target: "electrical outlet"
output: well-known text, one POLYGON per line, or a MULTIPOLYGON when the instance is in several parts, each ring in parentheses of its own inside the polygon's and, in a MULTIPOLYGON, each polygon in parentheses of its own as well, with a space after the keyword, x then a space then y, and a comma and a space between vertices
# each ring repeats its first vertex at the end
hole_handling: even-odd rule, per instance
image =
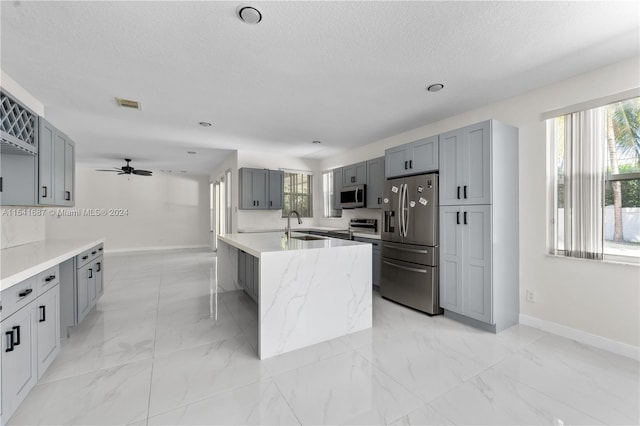
POLYGON ((526 299, 528 302, 535 303, 536 301, 536 292, 533 290, 527 289, 526 292, 526 299))

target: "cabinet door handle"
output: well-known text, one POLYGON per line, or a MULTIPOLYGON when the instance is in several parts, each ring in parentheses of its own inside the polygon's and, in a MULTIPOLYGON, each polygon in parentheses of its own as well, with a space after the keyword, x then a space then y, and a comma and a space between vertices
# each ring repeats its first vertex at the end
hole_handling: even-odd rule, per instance
POLYGON ((45 282, 50 282, 56 278, 56 275, 51 275, 46 278, 45 277, 45 282))
POLYGON ((46 320, 46 307, 45 305, 41 305, 40 307, 39 305, 40 313, 40 317, 39 322, 45 322, 46 320))
POLYGON ((465 199, 469 198, 467 196, 467 187, 465 184, 464 189, 464 197, 465 199))
POLYGON ((13 341, 13 345, 16 346, 20 345, 21 342, 19 341, 21 340, 20 335, 20 326, 15 326, 11 328, 16 331, 16 337, 17 337, 15 341, 13 341))
POLYGON ((259 204, 259 200, 257 200, 257 206, 261 205, 259 204))
POLYGON ((408 161, 405 161, 404 164, 404 168, 405 170, 408 169, 408 161))
POLYGON ((378 204, 382 204, 382 200, 381 197, 378 197, 377 200, 378 200, 378 204))
POLYGON ((5 352, 10 352, 14 350, 13 336, 14 332, 12 330, 6 332, 5 335, 7 339, 6 338, 6 343, 7 349, 5 349, 5 352))
POLYGON ((458 199, 462 198, 460 196, 460 186, 457 186, 457 199, 458 199))
POLYGON ((273 206, 273 202, 271 199, 269 202, 269 206, 273 206))
POLYGON ((18 297, 22 298, 27 296, 33 292, 33 289, 29 288, 23 291, 19 293, 18 292, 18 297))
POLYGON ((47 197, 47 186, 42 186, 43 192, 43 193, 42 197, 45 198, 47 197))
POLYGON ((89 269, 88 270, 88 278, 93 278, 93 269, 91 268, 89 269))
POLYGON ((409 168, 412 169, 412 160, 409 160, 409 168))
POLYGON ((460 223, 460 212, 456 212, 456 224, 459 225, 460 223))
POLYGON ((101 262, 97 262, 97 268, 96 272, 100 272, 101 270, 101 262))
POLYGON ((101 247, 97 250, 99 251, 103 251, 103 247, 101 247))
POLYGON ((88 255, 86 255, 82 257, 82 260, 86 260, 88 257, 88 255))
POLYGON ((467 217, 468 213, 466 212, 464 212, 464 224, 467 225, 468 223, 468 215, 467 217))
POLYGON ((257 201, 253 200, 253 206, 256 206, 256 202, 257 201))
POLYGON ((96 251, 92 251, 92 253, 90 254, 94 255, 98 252, 96 251))
POLYGON ((71 195, 70 191, 65 191, 65 200, 70 201, 71 199, 71 195))

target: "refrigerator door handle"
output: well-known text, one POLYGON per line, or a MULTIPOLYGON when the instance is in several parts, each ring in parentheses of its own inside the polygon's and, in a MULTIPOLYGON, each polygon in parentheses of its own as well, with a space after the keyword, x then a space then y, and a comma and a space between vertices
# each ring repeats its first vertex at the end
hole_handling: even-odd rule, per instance
POLYGON ((409 212, 408 201, 408 184, 404 184, 403 212, 403 216, 404 228, 403 237, 407 237, 408 231, 409 212))
POLYGON ((403 234, 403 213, 402 215, 403 209, 402 211, 403 205, 403 184, 400 184, 400 189, 398 197, 398 209, 397 213, 399 223, 398 225, 399 231, 399 235, 402 236, 403 234))
POLYGON ((400 251, 404 251, 413 253, 424 254, 428 254, 428 250, 409 249, 407 248, 384 244, 383 247, 400 251))
POLYGON ((427 270, 425 269, 413 268, 400 265, 384 260, 383 263, 396 268, 412 272, 423 273, 427 273, 427 270))

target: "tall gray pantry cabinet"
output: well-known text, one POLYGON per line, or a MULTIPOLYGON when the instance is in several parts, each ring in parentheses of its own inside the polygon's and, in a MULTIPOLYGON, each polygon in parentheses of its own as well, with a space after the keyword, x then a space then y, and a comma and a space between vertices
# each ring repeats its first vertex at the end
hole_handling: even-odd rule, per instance
POLYGON ((498 332, 519 322, 519 264, 518 129, 494 120, 488 120, 440 135, 439 161, 440 165, 440 305, 445 311, 445 315, 493 332, 498 332))

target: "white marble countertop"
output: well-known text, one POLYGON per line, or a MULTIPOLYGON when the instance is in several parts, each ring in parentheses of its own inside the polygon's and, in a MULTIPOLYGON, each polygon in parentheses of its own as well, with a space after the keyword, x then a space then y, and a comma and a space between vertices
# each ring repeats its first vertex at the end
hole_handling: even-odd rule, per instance
MULTIPOLYGON (((219 239, 254 256, 260 258, 261 253, 317 249, 324 249, 367 244, 361 242, 331 238, 320 237, 316 240, 307 240, 309 241, 295 239, 287 240, 286 236, 281 232, 261 232, 259 233, 244 233, 222 234, 218 235, 219 239)), ((292 236, 305 236, 305 234, 298 232, 292 232, 292 236)))
POLYGON ((91 248, 96 245, 104 242, 104 238, 94 239, 52 240, 45 240, 0 250, 0 291, 4 290, 14 285, 62 262, 82 252, 91 248))

